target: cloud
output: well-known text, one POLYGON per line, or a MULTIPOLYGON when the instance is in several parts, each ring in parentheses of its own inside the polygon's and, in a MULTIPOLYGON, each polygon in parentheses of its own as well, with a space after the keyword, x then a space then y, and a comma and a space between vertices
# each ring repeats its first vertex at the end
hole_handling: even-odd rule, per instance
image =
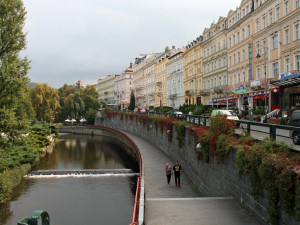
POLYGON ((229 10, 237 7, 241 1, 233 0, 216 0, 208 1, 188 0, 184 1, 174 0, 153 0, 149 1, 141 0, 87 0, 24 0, 25 7, 28 12, 25 29, 28 33, 28 47, 25 53, 32 61, 32 68, 29 73, 31 80, 37 82, 45 82, 57 88, 66 83, 73 83, 79 80, 96 83, 98 78, 106 76, 106 74, 121 73, 138 54, 145 53, 159 52, 163 51, 166 45, 180 47, 185 45, 203 32, 204 28, 210 26, 213 20, 217 21, 219 16, 226 16, 229 10))

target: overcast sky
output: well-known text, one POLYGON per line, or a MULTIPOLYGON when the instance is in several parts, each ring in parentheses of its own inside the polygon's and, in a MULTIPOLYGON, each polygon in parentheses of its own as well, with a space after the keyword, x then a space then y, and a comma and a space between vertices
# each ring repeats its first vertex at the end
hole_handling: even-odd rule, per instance
POLYGON ((31 61, 32 68, 29 72, 29 77, 32 82, 46 83, 58 89, 65 83, 72 84, 82 79, 84 85, 96 83, 98 78, 103 77, 107 74, 118 74, 127 68, 130 62, 141 53, 162 52, 166 46, 182 47, 203 33, 204 27, 209 27, 212 22, 218 20, 219 16, 227 16, 228 11, 239 6, 241 0, 116 0, 23 0, 27 11, 27 19, 25 29, 28 33, 27 38, 28 45, 25 53, 31 61))

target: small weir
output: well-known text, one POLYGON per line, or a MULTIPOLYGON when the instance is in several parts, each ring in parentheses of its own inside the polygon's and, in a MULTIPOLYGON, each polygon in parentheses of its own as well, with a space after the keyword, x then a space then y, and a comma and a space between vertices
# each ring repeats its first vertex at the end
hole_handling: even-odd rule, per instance
POLYGON ((139 175, 139 173, 137 173, 131 169, 84 169, 82 170, 42 170, 32 171, 25 175, 26 178, 39 178, 43 177, 47 178, 52 177, 72 177, 76 176, 80 177, 85 176, 100 176, 121 175, 139 175))

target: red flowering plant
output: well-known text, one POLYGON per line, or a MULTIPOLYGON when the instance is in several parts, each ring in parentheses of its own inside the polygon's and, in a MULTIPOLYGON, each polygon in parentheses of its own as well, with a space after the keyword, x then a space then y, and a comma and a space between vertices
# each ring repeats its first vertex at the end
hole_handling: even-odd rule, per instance
POLYGON ((149 125, 148 117, 150 117, 148 115, 144 114, 143 113, 140 117, 141 121, 143 125, 143 127, 145 127, 149 125))
POLYGON ((193 129, 194 135, 194 141, 196 156, 199 162, 203 158, 205 162, 209 162, 209 136, 208 127, 201 126, 203 127, 199 127, 191 128, 192 131, 193 129), (199 142, 201 145, 201 149, 198 150, 196 147, 199 142))
POLYGON ((160 123, 161 131, 163 134, 163 130, 165 127, 166 134, 168 138, 168 141, 171 142, 172 142, 173 134, 173 123, 178 120, 176 119, 171 119, 167 117, 162 117, 159 122, 160 123))

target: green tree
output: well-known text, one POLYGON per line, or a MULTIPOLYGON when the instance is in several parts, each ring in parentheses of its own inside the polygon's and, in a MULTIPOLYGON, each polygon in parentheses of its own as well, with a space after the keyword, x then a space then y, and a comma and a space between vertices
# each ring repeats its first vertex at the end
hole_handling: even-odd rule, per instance
POLYGON ((135 96, 133 91, 131 91, 130 102, 130 104, 128 108, 131 112, 132 111, 135 109, 135 96))
POLYGON ((96 114, 96 110, 90 108, 86 113, 86 117, 87 121, 88 124, 93 125, 95 120, 96 114))
POLYGON ((27 85, 29 80, 26 76, 30 67, 28 58, 20 56, 20 52, 26 48, 26 36, 23 32, 23 29, 25 21, 26 12, 23 4, 21 0, 0 0, 0 78, 0 132, 6 133, 11 138, 13 138, 28 131, 29 121, 33 118, 34 114, 29 97, 29 93, 27 85))
POLYGON ((58 91, 51 87, 46 84, 37 84, 35 88, 30 89, 30 95, 33 107, 35 111, 37 119, 42 121, 53 122, 57 119, 57 117, 59 110, 60 105, 59 104, 59 100, 58 91))

